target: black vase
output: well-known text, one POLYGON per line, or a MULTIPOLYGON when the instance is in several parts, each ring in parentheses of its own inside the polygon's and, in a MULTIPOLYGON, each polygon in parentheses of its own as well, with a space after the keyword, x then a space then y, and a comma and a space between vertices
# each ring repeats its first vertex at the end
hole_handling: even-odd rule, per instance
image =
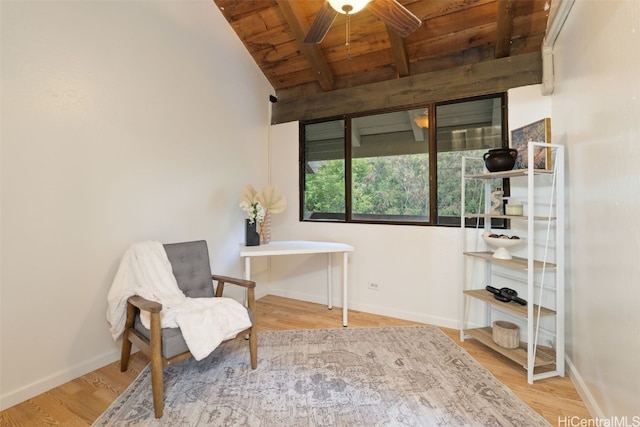
POLYGON ((245 246, 260 246, 260 236, 257 230, 257 224, 255 220, 251 223, 249 219, 245 219, 245 246))
POLYGON ((498 149, 492 149, 485 153, 483 157, 484 159, 486 168, 491 172, 506 171, 511 170, 515 164, 517 156, 517 150, 510 148, 500 148, 498 149))

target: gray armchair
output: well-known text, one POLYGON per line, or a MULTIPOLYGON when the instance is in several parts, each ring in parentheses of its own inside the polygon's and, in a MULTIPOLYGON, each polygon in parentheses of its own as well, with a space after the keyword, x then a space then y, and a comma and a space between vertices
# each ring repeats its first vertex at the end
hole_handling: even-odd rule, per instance
MULTIPOLYGON (((147 300, 139 296, 133 296, 128 299, 126 321, 122 344, 121 363, 121 372, 127 371, 132 345, 133 343, 150 359, 152 378, 152 387, 155 417, 160 418, 163 412, 163 368, 192 356, 179 328, 161 328, 160 321, 161 303, 147 300), (144 327, 140 319, 140 310, 150 312, 150 330, 144 327)), ((198 298, 221 297, 226 282, 243 287, 247 290, 247 308, 253 325, 255 325, 253 315, 255 311, 255 281, 245 280, 211 274, 208 251, 206 241, 165 244, 165 249, 178 285, 187 297, 198 298), (217 282, 214 293, 213 281, 217 282)), ((257 368, 257 336, 254 326, 240 333, 249 335, 250 360, 252 369, 257 368)))

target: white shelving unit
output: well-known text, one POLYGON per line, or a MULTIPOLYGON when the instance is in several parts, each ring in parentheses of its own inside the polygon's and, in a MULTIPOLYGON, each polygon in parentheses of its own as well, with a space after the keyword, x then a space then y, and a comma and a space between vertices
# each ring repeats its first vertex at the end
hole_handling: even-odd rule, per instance
POLYGON ((527 370, 528 382, 556 376, 564 376, 565 355, 564 325, 564 147, 554 144, 531 142, 528 146, 528 158, 533 160, 535 146, 551 151, 551 170, 534 169, 532 161, 526 169, 494 172, 474 173, 467 173, 468 163, 482 159, 463 158, 462 169, 461 225, 463 238, 464 264, 463 282, 461 340, 473 338, 519 364, 527 370), (510 229, 500 230, 498 234, 509 234, 520 233, 526 241, 510 260, 494 258, 490 248, 479 238, 482 232, 490 230, 493 218, 504 219, 511 225, 510 229), (517 216, 491 214, 490 197, 492 186, 503 186, 495 181, 510 177, 511 193, 522 191, 521 197, 526 196, 524 216, 517 216), (493 341, 491 324, 495 320, 509 320, 521 327, 520 347, 511 350, 501 347, 493 341), (472 213, 467 213, 466 187, 469 180, 482 180, 483 184, 484 211, 472 213), (512 301, 507 303, 499 301, 485 289, 486 285, 515 288, 522 299, 526 293, 527 306, 523 306, 512 301), (475 218, 478 225, 474 233, 464 226, 467 218, 475 218), (484 225, 481 230, 479 225, 482 218, 484 225))

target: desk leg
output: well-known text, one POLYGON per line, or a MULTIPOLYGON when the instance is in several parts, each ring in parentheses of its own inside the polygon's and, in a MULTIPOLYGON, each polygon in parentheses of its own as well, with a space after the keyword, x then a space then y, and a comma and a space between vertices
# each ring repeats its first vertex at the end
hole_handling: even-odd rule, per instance
MULTIPOLYGON (((244 270, 246 280, 251 280, 251 276, 250 257, 248 256, 246 257, 245 258, 245 272, 244 270)), ((248 291, 245 287, 243 290, 244 298, 243 296, 244 302, 244 306, 248 308, 248 291)), ((245 340, 249 340, 249 333, 245 334, 245 340)))
POLYGON ((348 252, 344 252, 343 255, 343 325, 345 328, 348 324, 348 318, 347 299, 348 281, 347 283, 348 273, 347 269, 348 267, 348 252))
MULTIPOLYGON (((245 258, 245 272, 244 270, 245 276, 245 280, 251 280, 251 269, 250 265, 251 261, 249 256, 248 256, 246 257, 245 258)), ((247 289, 244 289, 244 306, 246 307, 248 306, 247 295, 247 289)))
POLYGON ((332 310, 332 258, 331 253, 327 253, 327 289, 328 301, 327 306, 328 304, 328 309, 332 310))

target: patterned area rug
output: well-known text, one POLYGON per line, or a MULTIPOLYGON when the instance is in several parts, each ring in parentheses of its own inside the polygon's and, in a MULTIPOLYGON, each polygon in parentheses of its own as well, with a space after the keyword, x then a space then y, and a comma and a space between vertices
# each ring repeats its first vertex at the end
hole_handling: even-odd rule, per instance
POLYGON ((354 328, 270 332, 259 332, 259 356, 258 369, 250 370, 248 344, 242 337, 224 343, 209 357, 199 362, 188 360, 165 368, 165 406, 163 418, 154 420, 149 365, 93 425, 100 426, 314 426, 550 426, 547 422, 498 381, 463 349, 452 341, 436 327, 419 325, 406 327, 354 328))

